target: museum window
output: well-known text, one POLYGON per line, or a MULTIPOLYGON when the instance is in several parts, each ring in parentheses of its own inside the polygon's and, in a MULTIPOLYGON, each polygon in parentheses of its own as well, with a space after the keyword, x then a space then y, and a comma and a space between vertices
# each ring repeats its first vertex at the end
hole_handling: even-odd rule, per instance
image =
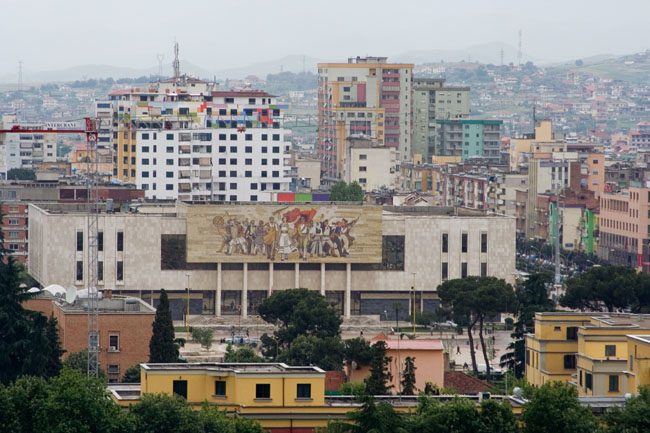
POLYGON ((468 234, 466 233, 462 233, 461 238, 461 252, 463 253, 467 253, 468 247, 468 234))
POLYGON ((116 280, 119 281, 123 281, 124 279, 123 265, 123 261, 117 261, 116 266, 116 280))
POLYGON ((258 399, 270 399, 270 384, 256 384, 256 393, 255 398, 258 399))
POLYGON ((185 380, 174 380, 173 383, 173 394, 175 394, 185 399, 187 399, 187 381, 185 380))
POLYGON ((311 399, 311 384, 297 384, 297 399, 311 399))
POLYGON ((124 234, 122 231, 118 231, 117 234, 117 251, 124 251, 124 234))
POLYGON ((441 277, 442 281, 444 281, 448 280, 448 263, 446 262, 442 262, 441 277))
POLYGON ((448 233, 443 233, 442 236, 442 253, 448 253, 448 233))
POLYGON ((462 262, 461 265, 461 278, 465 278, 469 275, 468 274, 467 262, 462 262))
POLYGON ((226 396, 226 381, 222 380, 216 380, 215 383, 215 396, 224 397, 226 396))
POLYGON ((391 235, 382 237, 382 266, 384 270, 404 270, 404 244, 405 236, 399 236, 391 235))
POLYGON ((483 262, 482 264, 481 262, 481 266, 480 273, 481 277, 486 277, 487 275, 487 263, 483 262))
POLYGON ((76 264, 76 281, 83 281, 83 261, 77 261, 76 264))
POLYGON ((103 232, 98 232, 97 245, 98 251, 103 251, 104 245, 104 239, 103 232))
POLYGON ((487 253, 488 243, 487 233, 481 233, 481 253, 487 253))
POLYGON ((103 272, 103 261, 98 261, 97 264, 98 268, 97 269, 97 277, 98 281, 103 281, 104 277, 103 272))
POLYGON ((83 251, 83 233, 82 231, 78 231, 77 233, 76 231, 76 251, 83 251))

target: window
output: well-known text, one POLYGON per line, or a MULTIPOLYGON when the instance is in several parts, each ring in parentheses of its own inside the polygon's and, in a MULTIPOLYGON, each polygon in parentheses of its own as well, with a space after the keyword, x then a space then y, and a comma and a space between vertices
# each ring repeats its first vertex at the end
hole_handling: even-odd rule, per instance
POLYGON ((173 184, 166 184, 166 190, 169 191, 173 191, 173 184))
POLYGON ((245 141, 252 141, 253 138, 252 134, 245 134, 245 141))
POLYGON ((122 231, 118 231, 117 234, 117 251, 124 251, 124 234, 122 231))
POLYGON ((123 265, 123 261, 117 261, 116 266, 116 280, 119 281, 123 281, 124 279, 123 265))
POLYGON ((171 141, 175 140, 174 139, 174 134, 166 134, 166 140, 171 141))
POLYGON ((237 159, 235 158, 231 158, 230 160, 230 164, 232 165, 236 165, 237 163, 237 159))
POLYGON ((270 399, 270 384, 256 384, 256 394, 255 398, 258 399, 270 399))
POLYGON ((567 327, 566 333, 567 339, 568 340, 573 341, 577 340, 578 328, 579 327, 567 327))
POLYGON ((367 160, 367 155, 365 154, 359 154, 359 159, 362 160, 367 160))
POLYGON ((274 165, 278 165, 280 164, 279 159, 274 158, 273 160, 272 158, 272 164, 274 165))
POLYGON ((272 177, 279 177, 279 171, 272 171, 272 177))
POLYGON ((142 174, 142 178, 149 178, 149 172, 147 171, 142 171, 141 176, 142 174))
POLYGON ((245 171, 245 177, 250 178, 252 177, 252 171, 245 171))
POLYGON ((615 357, 616 355, 616 346, 614 345, 605 345, 605 356, 608 357, 615 357))
POLYGON ((581 369, 579 372, 579 385, 582 386, 583 384, 583 373, 581 369))
POLYGON ((171 146, 166 146, 166 152, 169 153, 173 153, 174 151, 173 147, 171 146))
POLYGON ((567 370, 572 370, 576 368, 576 355, 570 354, 568 355, 564 355, 564 369, 567 370))
POLYGON ((230 183, 230 189, 237 189, 237 183, 230 183))
POLYGON ((149 159, 147 158, 143 158, 142 161, 142 165, 149 165, 149 159))
POLYGON ((226 395, 226 381, 220 380, 216 380, 215 383, 215 396, 221 396, 225 397, 226 395))
POLYGON ((360 172, 365 172, 367 171, 367 167, 365 166, 360 166, 359 169, 360 172))
POLYGON ((390 236, 382 236, 382 266, 384 270, 404 270, 404 248, 405 236, 396 236, 392 235, 390 236))
POLYGON ((273 154, 274 153, 278 153, 280 152, 280 148, 276 146, 275 145, 272 149, 273 154))
POLYGON ((250 201, 257 201, 257 195, 251 195, 250 197, 250 201))
POLYGON ((167 159, 166 161, 166 165, 172 165, 174 164, 174 160, 172 159, 167 159))
POLYGON ((237 134, 230 134, 230 140, 235 141, 237 140, 237 134))
POLYGON ((262 134, 261 136, 261 140, 264 141, 268 141, 268 134, 262 134))
POLYGON ((83 261, 77 261, 76 264, 76 281, 83 281, 83 261))
POLYGON ((619 376, 617 375, 609 375, 609 383, 608 392, 618 392, 619 390, 619 376))
POLYGON ((278 134, 273 134, 272 136, 272 140, 275 141, 280 141, 280 135, 278 134))
POLYGON ((119 351, 119 335, 109 335, 109 351, 119 351))
POLYGON ((264 146, 262 148, 262 153, 268 153, 268 147, 264 146))
POLYGON ((585 373, 585 386, 586 388, 591 390, 592 388, 592 374, 590 373, 585 373))
POLYGON ((487 253, 488 244, 487 233, 481 233, 481 253, 487 253))
POLYGON ((76 234, 76 250, 79 251, 83 251, 83 233, 82 231, 78 231, 76 234))
POLYGON ((149 146, 142 146, 142 148, 141 149, 143 153, 145 153, 149 152, 149 146))
POLYGON ((448 235, 447 233, 443 233, 442 236, 442 252, 444 253, 448 253, 448 235))
POLYGON ((311 399, 311 384, 297 384, 297 399, 311 399))
POLYGON ((248 158, 246 158, 245 161, 245 165, 252 165, 252 159, 248 158))
POLYGON ((103 281, 103 261, 98 261, 97 264, 97 277, 99 281, 103 281))
POLYGON ((461 265, 461 278, 466 278, 468 273, 467 270, 467 262, 462 262, 461 265))
POLYGON ((230 146, 230 152, 233 153, 237 153, 237 146, 230 146))
POLYGON ((483 262, 482 261, 480 268, 480 276, 482 277, 486 277, 487 275, 487 263, 483 262))
POLYGON ((441 277, 442 281, 444 281, 448 280, 448 263, 446 262, 442 262, 442 268, 441 277))
POLYGON ((226 140, 226 134, 219 134, 218 137, 218 139, 222 141, 226 140))
POLYGON ((252 146, 246 146, 245 149, 245 153, 252 153, 252 146))
POLYGON ((463 253, 467 253, 468 245, 467 243, 468 239, 468 234, 466 233, 462 233, 461 238, 461 252, 463 253))
POLYGON ((187 381, 185 380, 174 380, 173 383, 173 393, 187 399, 187 381))

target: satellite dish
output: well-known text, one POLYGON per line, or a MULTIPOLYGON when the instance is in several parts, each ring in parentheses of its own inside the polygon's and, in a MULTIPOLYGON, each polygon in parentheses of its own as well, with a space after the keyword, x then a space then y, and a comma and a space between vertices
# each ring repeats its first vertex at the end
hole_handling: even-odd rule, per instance
POLYGON ((36 293, 40 292, 40 289, 36 287, 33 287, 31 288, 26 292, 31 293, 36 293))
POLYGON ((515 387, 513 390, 513 395, 517 398, 522 398, 523 394, 523 392, 521 388, 519 387, 515 387))
POLYGON ((62 286, 55 284, 54 284, 44 288, 43 291, 47 291, 48 292, 54 297, 62 297, 65 295, 66 291, 62 286))
POLYGON ((75 299, 76 299, 77 293, 76 287, 73 286, 69 288, 66 293, 66 302, 70 304, 74 303, 75 299))

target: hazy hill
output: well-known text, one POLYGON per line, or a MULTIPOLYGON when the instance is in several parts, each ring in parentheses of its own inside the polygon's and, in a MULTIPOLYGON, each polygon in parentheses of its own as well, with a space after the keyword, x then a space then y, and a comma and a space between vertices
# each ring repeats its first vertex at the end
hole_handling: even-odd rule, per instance
MULTIPOLYGON (((517 48, 502 42, 490 42, 482 44, 475 45, 462 49, 455 50, 451 49, 441 49, 417 50, 407 51, 394 57, 389 60, 419 64, 428 63, 470 61, 482 63, 499 65, 501 60, 500 58, 502 48, 504 53, 504 64, 517 63, 517 48)), ((544 61, 544 60, 531 56, 524 52, 522 58, 522 62, 532 61, 537 64, 544 61)))

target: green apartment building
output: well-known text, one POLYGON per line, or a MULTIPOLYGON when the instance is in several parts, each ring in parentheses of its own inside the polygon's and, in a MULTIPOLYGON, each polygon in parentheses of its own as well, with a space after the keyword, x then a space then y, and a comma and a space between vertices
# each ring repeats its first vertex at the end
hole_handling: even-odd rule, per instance
POLYGON ((501 128, 503 122, 500 120, 482 120, 454 119, 452 120, 436 120, 438 132, 437 141, 435 147, 435 155, 442 156, 461 156, 463 161, 475 158, 480 158, 492 162, 498 162, 500 159, 500 150, 501 128))

